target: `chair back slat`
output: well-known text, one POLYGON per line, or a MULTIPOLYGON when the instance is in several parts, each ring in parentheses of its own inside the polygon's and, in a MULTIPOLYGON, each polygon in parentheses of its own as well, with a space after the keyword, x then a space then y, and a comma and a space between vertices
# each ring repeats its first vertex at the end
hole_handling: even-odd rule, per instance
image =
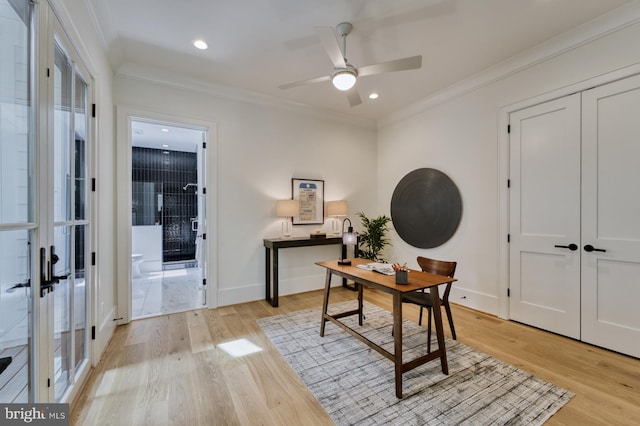
POLYGON ((422 271, 438 275, 446 276, 452 278, 453 278, 456 270, 457 262, 453 261, 448 261, 438 260, 420 256, 418 256, 417 261, 422 271))

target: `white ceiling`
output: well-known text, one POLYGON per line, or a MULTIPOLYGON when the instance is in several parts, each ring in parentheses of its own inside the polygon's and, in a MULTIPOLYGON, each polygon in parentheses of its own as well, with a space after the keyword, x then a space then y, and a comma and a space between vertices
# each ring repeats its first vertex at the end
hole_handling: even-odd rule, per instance
POLYGON ((138 120, 131 121, 131 142, 132 146, 168 150, 168 151, 197 152, 198 144, 203 141, 203 131, 196 129, 173 125, 169 123, 161 123, 138 120))
POLYGON ((130 67, 156 69, 215 87, 222 87, 265 98, 275 98, 370 119, 379 119, 446 88, 487 68, 572 29, 631 1, 625 0, 181 0, 88 0, 100 27, 115 72, 130 67), (357 67, 415 55, 423 55, 422 69, 364 77, 356 84, 364 103, 351 109, 344 93, 339 92, 326 82, 281 91, 278 86, 286 83, 330 74, 333 67, 314 31, 315 26, 334 26, 343 21, 350 21, 355 28, 348 38, 347 55, 349 62, 357 67), (192 47, 192 41, 200 38, 208 42, 209 50, 201 51, 192 47), (374 91, 380 94, 379 100, 369 100, 366 95, 374 91))

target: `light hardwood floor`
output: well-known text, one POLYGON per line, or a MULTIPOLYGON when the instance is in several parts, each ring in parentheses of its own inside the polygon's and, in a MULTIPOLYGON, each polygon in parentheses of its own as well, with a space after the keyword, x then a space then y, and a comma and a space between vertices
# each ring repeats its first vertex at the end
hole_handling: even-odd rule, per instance
MULTIPOLYGON (((210 310, 199 310, 140 320, 118 328, 101 361, 94 370, 72 409, 72 424, 91 425, 331 425, 331 420, 255 323, 258 318, 322 305, 322 291, 280 297, 280 308, 274 308, 263 301, 254 302, 210 310), (217 344, 244 337, 265 350, 235 359, 216 348, 217 344)), ((463 307, 452 305, 458 339, 466 344, 573 392, 577 395, 548 421, 547 425, 640 425, 640 360, 608 351, 510 321, 506 321, 463 307)), ((386 309, 392 309, 389 295, 367 289, 364 298, 386 309)), ((337 288, 331 292, 331 302, 355 298, 355 292, 337 288)), ((417 321, 417 307, 404 304, 404 317, 417 321)))

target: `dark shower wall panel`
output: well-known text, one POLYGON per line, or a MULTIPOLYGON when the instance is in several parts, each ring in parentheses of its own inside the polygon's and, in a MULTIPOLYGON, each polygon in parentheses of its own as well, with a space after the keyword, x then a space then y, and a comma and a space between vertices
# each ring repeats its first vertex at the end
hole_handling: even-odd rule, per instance
POLYGON ((188 183, 197 183, 197 154, 191 153, 170 151, 170 155, 164 155, 169 158, 169 164, 164 163, 165 169, 163 187, 163 262, 170 262, 190 260, 195 259, 195 249, 196 233, 191 228, 191 218, 197 218, 197 187, 193 186, 183 189, 188 183))
POLYGON ((197 218, 197 197, 193 187, 188 188, 187 191, 183 191, 184 183, 178 186, 170 185, 165 185, 165 190, 163 194, 164 201, 163 246, 163 261, 166 262, 189 260, 195 259, 195 242, 196 232, 193 231, 191 225, 191 218, 197 218))
POLYGON ((197 187, 193 186, 183 189, 188 183, 197 183, 197 153, 192 153, 142 148, 133 148, 132 163, 133 182, 155 182, 162 190, 163 258, 163 262, 170 262, 190 260, 195 259, 195 248, 196 232, 192 230, 191 218, 197 218, 197 187))

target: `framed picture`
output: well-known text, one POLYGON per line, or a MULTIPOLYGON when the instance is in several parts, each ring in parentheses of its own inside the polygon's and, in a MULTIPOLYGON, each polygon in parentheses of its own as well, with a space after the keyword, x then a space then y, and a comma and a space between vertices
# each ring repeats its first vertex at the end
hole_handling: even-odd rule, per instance
POLYGON ((300 204, 299 215, 293 218, 293 225, 316 224, 324 224, 324 181, 320 180, 292 178, 292 199, 298 200, 300 204))

